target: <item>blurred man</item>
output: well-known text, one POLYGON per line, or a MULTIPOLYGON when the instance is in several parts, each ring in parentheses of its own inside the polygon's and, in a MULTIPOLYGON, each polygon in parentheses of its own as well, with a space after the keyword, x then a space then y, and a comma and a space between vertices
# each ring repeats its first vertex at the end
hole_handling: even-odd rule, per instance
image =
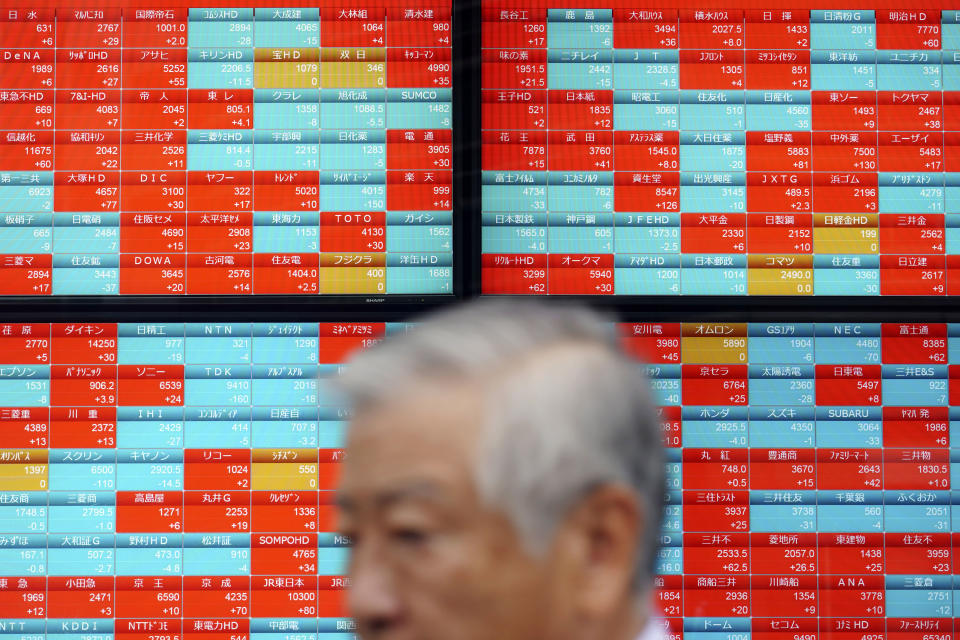
POLYGON ((652 583, 663 506, 664 462, 658 421, 641 368, 620 353, 613 326, 586 309, 531 302, 481 301, 435 315, 408 332, 362 352, 347 366, 341 382, 354 407, 338 494, 342 532, 351 539, 349 607, 363 640, 540 640, 655 640, 665 635, 653 612, 652 583))

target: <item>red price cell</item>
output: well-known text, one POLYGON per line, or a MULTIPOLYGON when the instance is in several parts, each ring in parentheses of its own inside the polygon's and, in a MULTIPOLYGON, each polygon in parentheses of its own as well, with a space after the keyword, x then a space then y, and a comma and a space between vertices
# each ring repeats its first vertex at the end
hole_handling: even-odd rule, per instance
POLYGON ((744 45, 745 26, 744 21, 744 12, 740 10, 699 10, 684 9, 679 12, 679 44, 681 49, 742 49, 744 45))
MULTIPOLYGON (((195 490, 184 491, 184 512, 183 523, 185 533, 209 533, 213 532, 234 533, 244 533, 251 530, 251 517, 252 509, 249 491, 195 490)), ((185 484, 188 488, 200 474, 192 473, 188 476, 190 462, 185 467, 185 484)))
POLYGON ((391 210, 425 210, 429 211, 448 210, 452 208, 452 173, 448 171, 387 171, 387 208, 391 210))
POLYGON ((871 91, 811 91, 812 109, 812 126, 815 131, 876 131, 878 127, 877 114, 876 93, 871 91))
POLYGON ((52 132, 39 131, 27 132, 8 131, 0 134, 0 153, 4 159, 0 163, 4 170, 21 171, 49 170, 54 167, 53 160, 54 136, 52 132))
POLYGON ((50 372, 50 405, 55 406, 114 406, 117 402, 117 365, 52 365, 50 372))
POLYGON ((50 412, 50 446, 67 449, 112 448, 116 446, 117 413, 115 407, 104 406, 96 407, 89 406, 81 408, 67 407, 51 407, 50 412))
POLYGON ((481 74, 483 86, 487 88, 524 90, 545 89, 547 85, 547 57, 545 49, 484 49, 482 53, 481 74))
MULTIPOLYGON (((52 130, 54 126, 54 117, 55 95, 52 89, 45 90, 29 90, 10 92, 18 97, 16 102, 0 102, 0 122, 12 130, 52 130)), ((52 78, 49 86, 53 86, 52 78)))
POLYGON ((810 36, 809 11, 801 9, 749 9, 745 11, 745 49, 764 49, 781 50, 798 49, 803 50, 809 48, 810 36))
POLYGON ((809 171, 811 167, 811 134, 807 132, 775 132, 747 131, 746 136, 746 167, 749 172, 760 171, 773 171, 786 172, 809 171))
POLYGON ((575 254, 550 254, 548 261, 549 269, 548 292, 552 294, 598 294, 609 295, 614 293, 614 256, 609 254, 601 255, 575 254))
POLYGON ((903 92, 891 91, 881 91, 877 93, 878 113, 878 128, 882 131, 893 131, 897 130, 919 132, 941 131, 944 127, 944 109, 941 104, 944 94, 940 92, 907 91, 903 92))
POLYGON ((813 177, 812 203, 815 210, 848 213, 871 214, 877 212, 879 199, 878 179, 876 174, 864 173, 815 173, 813 177))
POLYGON ((122 47, 140 47, 163 48, 184 47, 187 43, 187 31, 188 9, 184 7, 170 7, 161 12, 137 14, 125 11, 123 17, 122 40, 122 47))
POLYGON ((813 214, 799 214, 747 213, 747 252, 751 254, 813 254, 813 214))
POLYGON ((318 614, 318 578, 314 576, 253 576, 251 582, 251 617, 327 617, 328 613, 318 614))
POLYGON ((679 170, 679 132, 675 131, 615 131, 614 136, 614 169, 621 171, 660 171, 679 170))
POLYGON ((816 485, 819 490, 879 490, 883 488, 883 459, 880 451, 869 449, 818 449, 816 453, 816 485))
MULTIPOLYGON (((146 618, 177 619, 175 622, 178 628, 182 612, 182 576, 151 576, 147 577, 131 576, 117 576, 115 597, 117 610, 121 616, 133 618, 146 618)), ((158 620, 152 622, 157 625, 156 630, 169 629, 169 624, 160 625, 158 620)), ((129 631, 145 631, 141 628, 133 628, 129 631)), ((171 619, 170 624, 174 623, 171 619)))
POLYGON ((318 363, 323 364, 332 364, 345 362, 355 350, 369 346, 379 341, 384 337, 386 328, 385 323, 319 323, 319 352, 318 363))
POLYGON ((116 614, 114 603, 115 578, 111 576, 89 576, 80 578, 72 577, 50 576, 47 583, 47 601, 48 607, 47 618, 113 618, 116 614))
POLYGON ((747 574, 750 570, 751 549, 749 543, 749 534, 745 533, 722 534, 704 533, 684 533, 683 538, 683 548, 684 574, 747 574))
POLYGON ((884 576, 858 575, 821 575, 819 579, 820 613, 826 616, 863 616, 878 617, 881 623, 885 612, 885 595, 884 576))
POLYGON ((6 435, 5 439, 6 447, 13 448, 45 448, 49 446, 50 423, 49 416, 50 409, 44 407, 5 407, 0 409, 0 427, 6 435))
POLYGON ((881 326, 881 356, 883 364, 947 364, 947 325, 942 323, 886 323, 881 326))
POLYGON ((482 106, 482 119, 484 128, 494 130, 509 129, 532 130, 545 130, 547 126, 546 118, 547 102, 547 91, 540 90, 510 89, 512 90, 483 90, 481 94, 482 106))
POLYGON ((178 533, 183 531, 183 491, 153 491, 149 492, 131 491, 116 491, 116 533, 178 533))
MULTIPOLYGON (((551 131, 551 144, 558 135, 557 144, 589 144, 592 140, 588 134, 598 135, 598 131, 613 130, 613 90, 574 91, 553 89, 548 91, 549 106, 548 111, 549 128, 556 131, 551 131), (585 130, 579 134, 571 130, 585 130)), ((606 135, 607 144, 612 144, 612 136, 606 135)), ((611 162, 608 168, 612 166, 612 158, 607 157, 611 162)))
MULTIPOLYGON (((122 125, 124 129, 161 129, 166 131, 155 134, 159 136, 166 136, 176 130, 186 130, 188 98, 187 89, 123 89, 122 94, 122 125)), ((176 166, 181 168, 185 167, 185 158, 182 164, 176 166)))
POLYGON ((820 570, 821 574, 830 574, 879 575, 885 572, 885 559, 883 534, 870 532, 852 532, 850 533, 818 533, 818 542, 820 570))
POLYGON ((933 448, 949 446, 949 407, 883 407, 883 447, 918 447, 933 448))
POLYGON ((891 574, 913 574, 942 575, 950 573, 952 569, 952 554, 951 535, 947 533, 928 533, 922 534, 884 533, 884 541, 886 556, 886 573, 891 574))
POLYGON ((5 46, 17 49, 40 49, 54 46, 55 20, 55 10, 52 6, 47 8, 13 9, 6 10, 0 21, 0 41, 4 42, 5 46))
POLYGON ((746 252, 746 214, 738 213, 721 214, 711 213, 681 213, 681 249, 683 253, 705 253, 710 254, 717 253, 742 254, 746 252))
POLYGON ((319 204, 319 171, 255 171, 254 176, 254 210, 259 211, 317 211, 319 204))
POLYGON ((613 136, 611 132, 575 131, 562 132, 558 131, 551 131, 548 136, 550 148, 548 167, 552 171, 587 171, 610 170, 613 166, 613 136))
POLYGON ((253 530, 263 532, 281 531, 292 532, 318 532, 318 520, 320 512, 317 491, 253 491, 251 501, 252 505, 251 524, 253 530))
MULTIPOLYGON (((181 294, 185 291, 186 275, 186 257, 182 254, 149 254, 127 253, 120 255, 119 290, 121 294, 151 294, 162 295, 181 294)), ((121 230, 121 246, 124 234, 121 230)), ((167 244, 178 244, 175 242, 167 244)))
POLYGON ((52 291, 52 255, 0 255, 0 295, 50 295, 52 291))
POLYGON ((4 355, 5 362, 9 364, 41 364, 49 362, 50 336, 50 325, 45 323, 8 324, 0 324, 0 350, 4 355))
POLYGON ((751 616, 750 593, 750 576, 721 575, 709 576, 684 575, 684 583, 685 617, 726 617, 730 616, 747 617, 751 616))
POLYGON ((482 26, 481 35, 483 48, 509 48, 546 47, 547 12, 545 8, 528 7, 521 11, 502 11, 495 7, 487 7, 481 8, 482 16, 482 26))
MULTIPOLYGON (((145 173, 132 173, 132 179, 123 181, 126 191, 127 185, 136 186, 146 186, 157 185, 170 187, 184 185, 187 176, 182 171, 186 166, 186 151, 187 137, 185 131, 178 130, 157 131, 128 129, 122 132, 122 146, 121 151, 124 171, 141 172, 145 173)), ((174 207, 157 205, 154 209, 165 210, 174 207)), ((182 200, 183 194, 168 193, 163 195, 180 195, 176 200, 182 200)), ((125 102, 124 111, 137 108, 131 104, 129 108, 125 102)))
POLYGON ((682 408, 678 406, 671 406, 669 407, 659 407, 657 412, 658 416, 661 420, 664 446, 675 448, 683 447, 682 438, 682 408))
POLYGON ((615 8, 613 12, 614 26, 614 47, 618 49, 677 49, 679 40, 679 26, 678 19, 679 15, 677 9, 655 8, 640 10, 615 8))
POLYGON ((249 617, 250 599, 250 576, 183 576, 183 604, 184 616, 201 617, 244 618, 249 617))
POLYGON ((811 177, 809 173, 781 172, 777 173, 761 172, 749 172, 747 176, 747 208, 749 212, 774 212, 807 213, 812 210, 811 177))
POLYGON ((0 610, 5 611, 4 616, 26 619, 44 619, 47 615, 47 589, 45 576, 29 576, 10 580, 0 581, 0 610))
POLYGON ((945 250, 945 218, 943 214, 880 214, 879 223, 879 245, 881 254, 913 253, 924 254, 943 254, 945 250))
POLYGON ((940 16, 937 11, 916 11, 905 14, 901 9, 882 9, 876 11, 877 49, 890 49, 939 50, 941 46, 941 33, 940 16), (906 14, 907 20, 903 19, 906 14))
POLYGON ((391 88, 400 88, 419 87, 436 89, 450 87, 452 83, 452 52, 450 48, 404 47, 388 47, 386 56, 387 60, 386 78, 387 86, 391 88))
POLYGON ((750 544, 753 572, 765 574, 812 575, 818 573, 818 558, 817 537, 816 533, 750 533, 750 544))
POLYGON ((250 490, 250 471, 251 451, 247 449, 184 449, 184 489, 188 491, 207 491, 218 490, 235 491, 250 490))
POLYGON ((393 170, 415 169, 420 170, 442 170, 451 168, 452 154, 452 132, 448 130, 442 130, 421 129, 419 130, 387 130, 387 168, 393 170))
MULTIPOLYGON (((617 171, 614 175, 614 207, 616 211, 631 212, 657 212, 648 214, 653 217, 661 213, 680 212, 680 172, 660 172, 638 173, 617 171)), ((663 216, 664 221, 668 218, 663 216)))
POLYGON ((486 294, 506 294, 515 293, 542 294, 547 292, 548 286, 548 255, 528 255, 520 254, 512 255, 487 253, 482 256, 483 273, 482 284, 482 291, 486 294))
MULTIPOLYGON (((884 450, 884 488, 888 490, 925 490, 929 491, 950 489, 950 472, 949 451, 942 449, 888 449, 884 450)), ((928 514, 932 516, 939 515, 946 518, 948 510, 941 506, 929 505, 928 514)))
POLYGON ((254 255, 253 290, 255 294, 316 294, 319 290, 319 254, 270 254, 258 253, 254 255))
POLYGON ((324 27, 321 31, 320 46, 325 47, 337 47, 378 46, 382 48, 385 44, 385 24, 386 12, 383 7, 358 7, 349 11, 344 11, 334 7, 323 7, 320 11, 321 21, 324 27))
POLYGON ((744 449, 695 449, 685 448, 682 453, 682 486, 686 489, 744 490, 748 488, 749 468, 748 450, 744 449))
POLYGON ((251 574, 317 575, 317 537, 315 533, 254 533, 251 537, 251 574))
POLYGON ((819 611, 819 603, 817 577, 812 575, 794 576, 784 576, 772 579, 767 576, 753 575, 750 579, 750 588, 752 614, 760 616, 788 616, 807 617, 816 616, 819 611))
POLYGON ((663 363, 680 363, 681 355, 681 327, 679 323, 664 324, 660 323, 626 323, 618 326, 624 348, 628 353, 643 362, 654 364, 663 363))
POLYGON ((684 491, 682 512, 685 531, 746 532, 749 528, 749 497, 747 491, 684 491))
POLYGON ((214 90, 202 89, 188 89, 188 128, 193 129, 251 129, 253 122, 253 89, 214 90))
MULTIPOLYGON (((786 48, 782 49, 752 50, 747 51, 745 57, 745 81, 747 90, 761 90, 765 89, 778 90, 788 89, 793 90, 810 90, 810 55, 808 50, 793 50, 786 48)), ((805 39, 797 38, 793 41, 805 39)))
POLYGON ((54 119, 55 127, 59 130, 119 130, 121 122, 120 116, 122 95, 119 89, 103 90, 95 88, 73 90, 63 89, 58 86, 54 93, 55 99, 54 119))
POLYGON ((725 50, 681 50, 679 56, 679 83, 682 90, 704 89, 721 90, 742 90, 745 85, 745 56, 743 51, 725 50))
POLYGON ((748 405, 748 365, 682 365, 682 404, 697 405, 748 405))
POLYGON ((944 256, 911 255, 881 255, 880 260, 880 294, 885 295, 944 295, 946 291, 946 275, 944 256))
POLYGON ((816 454, 814 449, 750 449, 750 488, 770 490, 816 490, 816 454))
POLYGON ((220 213, 203 211, 190 211, 187 215, 187 252, 250 252, 252 248, 253 218, 252 212, 228 211, 220 213))

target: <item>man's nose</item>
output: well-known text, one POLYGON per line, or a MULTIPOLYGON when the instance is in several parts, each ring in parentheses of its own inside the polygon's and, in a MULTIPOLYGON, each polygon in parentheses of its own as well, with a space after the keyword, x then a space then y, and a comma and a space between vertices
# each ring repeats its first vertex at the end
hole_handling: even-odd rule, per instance
POLYGON ((371 554, 355 548, 360 553, 352 553, 350 568, 350 586, 348 593, 349 614, 357 621, 361 634, 383 631, 393 626, 401 618, 401 607, 394 581, 384 563, 376 560, 371 554))

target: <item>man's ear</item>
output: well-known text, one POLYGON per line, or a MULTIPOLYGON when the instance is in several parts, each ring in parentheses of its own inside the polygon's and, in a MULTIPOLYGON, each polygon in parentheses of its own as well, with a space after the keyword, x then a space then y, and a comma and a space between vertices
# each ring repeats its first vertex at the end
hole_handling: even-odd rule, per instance
POLYGON ((637 546, 640 533, 645 525, 641 507, 634 493, 625 487, 614 485, 605 485, 592 491, 568 513, 559 530, 557 551, 564 556, 563 562, 575 575, 574 592, 570 594, 570 605, 576 608, 577 615, 587 620, 597 620, 610 617, 632 598, 632 584, 638 551, 637 546))

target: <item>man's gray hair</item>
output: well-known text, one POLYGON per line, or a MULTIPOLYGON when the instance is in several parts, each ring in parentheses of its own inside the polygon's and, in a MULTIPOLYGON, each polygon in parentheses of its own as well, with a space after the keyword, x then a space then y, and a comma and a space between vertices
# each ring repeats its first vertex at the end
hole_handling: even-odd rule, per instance
POLYGON ((594 488, 611 483, 632 488, 643 510, 643 524, 634 576, 634 591, 643 595, 650 589, 655 569, 665 495, 665 464, 659 420, 642 367, 622 352, 613 321, 584 307, 525 300, 482 299, 431 315, 408 331, 358 353, 345 368, 339 382, 355 409, 396 397, 414 385, 436 380, 473 380, 487 394, 480 456, 475 469, 478 490, 485 502, 502 508, 511 519, 531 553, 544 553, 560 520, 569 509, 594 488), (587 346, 575 353, 576 358, 537 367, 537 357, 552 348, 587 346))

